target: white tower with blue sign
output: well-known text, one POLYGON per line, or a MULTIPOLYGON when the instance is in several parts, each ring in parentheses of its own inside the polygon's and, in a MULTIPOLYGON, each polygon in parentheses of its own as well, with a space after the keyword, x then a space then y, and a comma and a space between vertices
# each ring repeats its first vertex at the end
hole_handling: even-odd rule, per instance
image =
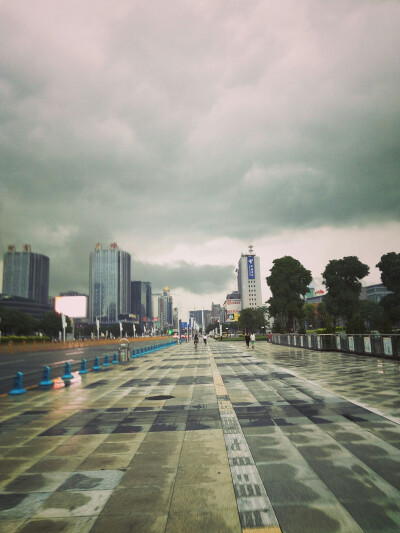
POLYGON ((255 308, 263 305, 261 289, 260 259, 253 251, 253 246, 250 245, 248 254, 242 254, 238 266, 238 288, 242 302, 242 309, 251 307, 255 308))

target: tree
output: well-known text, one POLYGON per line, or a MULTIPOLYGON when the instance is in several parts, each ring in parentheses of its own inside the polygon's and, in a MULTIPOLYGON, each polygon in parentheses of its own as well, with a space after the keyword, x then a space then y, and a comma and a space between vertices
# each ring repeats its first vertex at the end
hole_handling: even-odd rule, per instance
POLYGON ((217 329, 219 333, 219 323, 212 323, 214 324, 209 324, 206 328, 206 332, 207 334, 216 329, 217 329))
POLYGON ((0 308, 0 319, 1 317, 0 329, 3 335, 30 335, 34 334, 38 324, 37 320, 32 316, 14 309, 4 308, 0 308))
POLYGON ((322 275, 324 279, 323 283, 327 288, 327 293, 324 298, 328 312, 332 315, 335 325, 337 318, 343 316, 348 322, 359 311, 359 297, 362 286, 360 280, 369 274, 369 267, 361 262, 356 256, 349 256, 338 260, 330 260, 322 275))
POLYGON ((346 329, 347 334, 362 334, 366 332, 365 324, 364 321, 360 315, 361 314, 355 314, 347 324, 346 329))
POLYGON ((242 331, 252 332, 258 331, 262 328, 266 326, 266 322, 265 315, 266 309, 262 307, 258 308, 246 308, 241 311, 238 320, 238 324, 242 331))
POLYGON ((311 272, 304 267, 299 261, 290 256, 285 256, 273 261, 273 266, 270 271, 271 275, 266 278, 267 283, 271 290, 273 296, 268 300, 269 308, 268 310, 270 315, 276 318, 281 317, 280 321, 284 320, 286 324, 286 328, 293 332, 295 318, 301 318, 305 295, 312 280, 311 272))
POLYGON ((335 327, 332 323, 332 320, 330 315, 327 309, 326 303, 323 301, 318 304, 317 308, 318 326, 318 327, 323 328, 325 328, 325 333, 334 333, 335 331, 335 327))
POLYGON ((308 327, 312 326, 315 327, 315 323, 317 316, 317 305, 314 303, 305 303, 303 307, 303 317, 308 327))
MULTIPOLYGON (((48 311, 42 318, 39 323, 39 328, 43 330, 44 333, 50 337, 58 338, 59 332, 63 330, 62 325, 62 319, 61 315, 55 311, 48 311)), ((66 331, 71 331, 70 325, 70 321, 69 317, 66 317, 67 327, 66 331)))
POLYGON ((381 300, 380 304, 385 311, 387 316, 392 323, 400 321, 400 254, 394 252, 390 252, 382 256, 380 261, 376 266, 380 269, 382 282, 388 290, 393 291, 393 293, 387 295, 381 300))
POLYGON ((382 256, 380 262, 376 266, 381 272, 381 279, 386 288, 394 293, 400 293, 400 253, 390 252, 382 256))
POLYGON ((383 331, 384 328, 385 330, 387 318, 383 307, 378 303, 374 301, 368 300, 360 301, 360 314, 361 318, 365 321, 368 330, 376 330, 383 331))

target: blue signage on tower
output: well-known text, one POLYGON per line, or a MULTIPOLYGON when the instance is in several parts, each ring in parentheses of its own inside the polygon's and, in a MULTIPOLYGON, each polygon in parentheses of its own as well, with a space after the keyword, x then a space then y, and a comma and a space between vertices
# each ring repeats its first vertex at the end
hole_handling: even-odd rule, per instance
POLYGON ((255 270, 254 257, 252 256, 248 256, 247 259, 248 275, 248 279, 255 279, 255 270))

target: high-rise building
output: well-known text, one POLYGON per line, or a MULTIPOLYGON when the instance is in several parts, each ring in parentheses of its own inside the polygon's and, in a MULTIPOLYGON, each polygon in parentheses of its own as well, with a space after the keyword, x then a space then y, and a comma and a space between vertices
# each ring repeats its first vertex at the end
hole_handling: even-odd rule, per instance
POLYGON ((132 281, 131 284, 131 313, 136 316, 135 320, 141 324, 145 321, 143 320, 146 315, 146 286, 144 282, 138 281, 132 281))
POLYGON ((211 312, 211 319, 213 323, 221 322, 222 324, 221 320, 222 306, 219 304, 214 304, 212 301, 211 312))
POLYGON ((249 254, 242 254, 238 264, 238 289, 240 296, 242 309, 252 307, 254 308, 263 306, 262 300, 260 268, 260 259, 253 251, 253 246, 249 245, 249 254))
POLYGON ((196 322, 198 326, 202 327, 203 323, 204 310, 194 310, 189 312, 189 317, 194 319, 196 322))
POLYGON ((8 295, 22 297, 48 305, 49 289, 49 258, 44 255, 32 252, 30 244, 24 244, 22 252, 17 252, 14 245, 9 245, 8 250, 4 256, 3 281, 3 293, 8 295))
POLYGON ((95 250, 90 253, 89 284, 89 322, 95 322, 97 318, 104 323, 110 323, 118 321, 118 316, 122 314, 127 314, 130 312, 131 280, 131 257, 129 253, 119 250, 116 243, 112 243, 109 249, 103 250, 101 243, 96 243, 95 250))
POLYGON ((151 282, 144 282, 146 289, 146 322, 148 322, 152 323, 153 321, 153 304, 152 291, 152 287, 151 282))
POLYGON ((170 294, 170 290, 168 287, 164 287, 162 296, 158 297, 158 315, 160 327, 161 331, 162 330, 167 327, 173 327, 173 299, 170 294))

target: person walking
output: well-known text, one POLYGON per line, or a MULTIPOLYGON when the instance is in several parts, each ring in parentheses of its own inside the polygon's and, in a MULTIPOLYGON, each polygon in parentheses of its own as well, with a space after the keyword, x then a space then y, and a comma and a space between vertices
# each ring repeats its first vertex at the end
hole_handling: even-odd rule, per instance
POLYGON ((250 336, 251 346, 252 344, 252 349, 254 349, 255 345, 255 335, 253 332, 250 336))
POLYGON ((246 331, 245 338, 246 347, 249 348, 250 342, 250 336, 246 331))
POLYGON ((268 339, 269 343, 272 343, 272 335, 271 331, 268 335, 268 339))

